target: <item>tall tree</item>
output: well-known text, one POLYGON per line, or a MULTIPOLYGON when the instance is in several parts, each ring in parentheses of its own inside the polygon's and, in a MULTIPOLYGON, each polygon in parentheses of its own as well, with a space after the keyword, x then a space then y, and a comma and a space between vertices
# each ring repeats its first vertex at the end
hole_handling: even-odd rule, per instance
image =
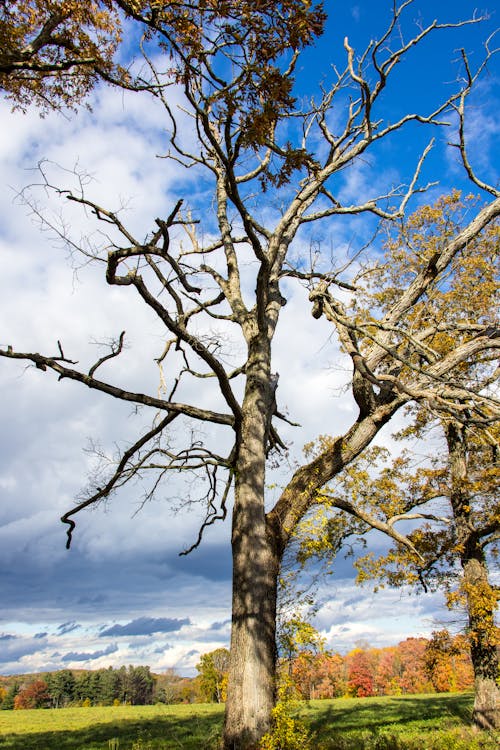
POLYGON ((74 699, 75 695, 75 678, 72 671, 66 669, 46 675, 46 681, 53 705, 56 708, 66 705, 74 699))
MULTIPOLYGON (((454 380, 455 395, 454 410, 443 409, 439 400, 412 403, 412 421, 399 437, 427 438, 433 424, 442 432, 441 446, 428 466, 416 469, 412 454, 405 452, 394 460, 382 449, 373 449, 348 468, 336 486, 323 496, 324 506, 311 521, 313 529, 324 528, 321 535, 306 528, 301 551, 302 556, 340 549, 344 537, 376 529, 390 535, 397 545, 386 554, 375 559, 371 553, 357 560, 361 581, 368 577, 387 580, 394 585, 405 583, 451 587, 449 601, 464 600, 468 615, 468 633, 476 680, 475 722, 482 727, 498 726, 500 713, 498 685, 498 630, 494 624, 499 591, 488 579, 488 555, 497 557, 500 526, 500 508, 498 496, 498 407, 488 394, 497 376, 496 357, 486 353, 460 365, 454 380), (487 398, 477 413, 469 413, 467 393, 474 392, 487 398), (404 522, 419 526, 410 532, 398 532, 404 522)), ((477 325, 498 338, 498 311, 496 303, 499 287, 498 244, 500 226, 495 220, 455 259, 453 272, 423 298, 408 317, 409 328, 405 337, 405 360, 410 352, 429 362, 463 344, 477 325)), ((387 263, 381 277, 370 288, 369 297, 379 299, 382 307, 402 294, 401 280, 412 274, 425 254, 431 254, 454 233, 475 199, 464 199, 456 191, 417 211, 388 241, 387 263)), ((373 316, 373 302, 368 303, 363 312, 360 297, 356 300, 359 319, 352 327, 362 336, 366 328, 360 320, 373 316)))
POLYGON ((393 458, 385 449, 373 448, 347 468, 336 484, 323 495, 323 506, 303 526, 299 557, 305 560, 314 555, 329 560, 341 551, 347 539, 357 538, 366 544, 366 535, 375 529, 389 536, 396 544, 385 553, 376 556, 372 551, 357 557, 358 581, 374 580, 377 586, 386 582, 393 586, 409 585, 418 589, 443 588, 451 608, 462 603, 467 613, 466 629, 475 677, 474 722, 482 728, 497 728, 499 723, 498 656, 499 630, 495 623, 499 590, 489 579, 488 560, 498 560, 498 535, 500 528, 498 512, 498 461, 496 457, 498 429, 470 429, 450 418, 445 424, 446 450, 435 457, 431 466, 415 468, 415 460, 409 452, 393 458), (487 432, 489 441, 477 440, 487 432))
MULTIPOLYGON (((231 650, 224 739, 225 750, 254 748, 268 728, 275 695, 277 581, 282 557, 298 521, 321 500, 318 491, 360 454, 400 408, 414 399, 439 405, 459 417, 454 379, 464 363, 498 346, 498 340, 480 320, 453 346, 430 359, 420 356, 426 335, 415 353, 406 354, 406 343, 415 323, 411 315, 453 269, 453 262, 500 212, 500 192, 481 182, 490 202, 430 253, 422 256, 416 272, 405 278, 400 294, 384 304, 382 316, 366 322, 363 337, 358 336, 359 316, 341 305, 346 291, 357 295, 354 265, 343 274, 344 259, 295 260, 298 240, 317 222, 341 221, 344 216, 389 220, 401 217, 420 184, 420 173, 431 144, 415 157, 415 168, 404 187, 388 186, 385 193, 343 204, 339 192, 339 175, 413 126, 438 129, 446 112, 458 113, 457 145, 470 178, 479 181, 471 169, 462 130, 466 100, 484 65, 473 73, 464 52, 463 74, 453 93, 424 110, 384 113, 383 98, 403 60, 432 34, 463 27, 467 22, 409 26, 405 14, 413 0, 395 3, 385 32, 358 55, 346 37, 343 63, 319 98, 299 107, 294 96, 294 78, 300 51, 322 31, 323 9, 301 0, 215 3, 208 0, 192 4, 117 2, 146 31, 145 48, 170 54, 166 75, 147 57, 148 77, 139 86, 162 103, 171 129, 170 158, 196 170, 213 199, 214 216, 196 204, 183 211, 183 194, 165 217, 156 219, 145 239, 126 225, 120 215, 95 202, 83 189, 61 190, 42 166, 45 189, 88 210, 108 231, 104 246, 80 247, 86 256, 105 265, 107 283, 134 291, 165 328, 165 340, 155 364, 170 374, 159 394, 133 392, 100 375, 123 352, 125 333, 118 336, 109 353, 83 370, 66 355, 61 342, 55 355, 17 351, 10 346, 0 350, 1 357, 23 360, 128 403, 152 408, 151 426, 124 450, 110 476, 64 516, 70 545, 77 513, 105 498, 132 479, 156 472, 150 497, 170 470, 197 472, 210 481, 202 494, 208 512, 193 548, 201 542, 204 528, 225 516, 232 496, 233 596, 231 650), (272 347, 286 295, 293 284, 307 291, 315 319, 324 316, 332 322, 353 364, 352 389, 360 413, 345 434, 323 442, 320 451, 293 473, 273 508, 266 510, 266 467, 284 445, 275 422, 286 419, 278 406, 278 377, 273 368, 272 347), (183 89, 183 110, 191 116, 197 146, 186 146, 167 92, 173 84, 183 89), (213 386, 211 408, 189 398, 200 379, 213 386), (168 437, 183 418, 193 425, 188 442, 180 447, 168 437), (225 454, 219 446, 227 444, 220 431, 226 429, 233 438, 225 454), (202 438, 197 427, 211 424, 214 430, 202 438), (235 343, 242 344, 243 354, 234 362, 235 343), (269 211, 275 201, 280 211, 269 211)), ((472 415, 491 402, 487 396, 459 388, 472 415)), ((63 233, 73 248, 79 243, 63 233)))

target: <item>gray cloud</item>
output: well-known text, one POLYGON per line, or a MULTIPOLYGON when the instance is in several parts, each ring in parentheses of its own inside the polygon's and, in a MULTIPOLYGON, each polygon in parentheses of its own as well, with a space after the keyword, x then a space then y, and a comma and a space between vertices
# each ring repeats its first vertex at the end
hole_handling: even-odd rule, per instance
POLYGON ((61 657, 62 662, 68 662, 77 661, 79 662, 95 660, 103 656, 106 656, 114 653, 118 651, 118 645, 109 645, 106 649, 87 653, 70 652, 61 657))
POLYGON ((68 622, 62 624, 58 626, 57 630, 59 635, 64 635, 80 628, 80 625, 74 622, 68 622))
POLYGON ((231 623, 231 619, 228 619, 221 622, 215 622, 211 624, 210 629, 215 631, 223 629, 227 627, 231 623))
POLYGON ((2 644, 0 648, 0 673, 5 673, 4 664, 10 664, 14 662, 18 662, 25 657, 39 652, 46 644, 45 638, 41 639, 37 639, 23 636, 15 637, 10 636, 6 639, 2 639, 2 644))
POLYGON ((102 631, 99 636, 128 636, 133 635, 137 636, 163 632, 174 632, 179 630, 182 626, 192 624, 189 618, 178 619, 164 618, 156 618, 140 617, 124 625, 116 624, 102 631))
POLYGON ((154 649, 152 653, 157 654, 163 655, 165 651, 171 650, 174 647, 170 644, 166 643, 154 649))

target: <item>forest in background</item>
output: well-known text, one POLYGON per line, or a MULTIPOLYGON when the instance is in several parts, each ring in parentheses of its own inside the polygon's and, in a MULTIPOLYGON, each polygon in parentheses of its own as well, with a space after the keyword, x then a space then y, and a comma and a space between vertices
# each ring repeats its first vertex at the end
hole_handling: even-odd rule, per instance
MULTIPOLYGON (((409 637, 395 646, 376 648, 361 643, 345 655, 321 649, 306 649, 288 659, 281 659, 281 672, 288 676, 297 697, 306 700, 352 697, 459 692, 473 688, 474 679, 467 639, 462 635, 453 636, 446 630, 433 632, 431 639, 409 637)), ((5 710, 78 706, 132 705, 225 702, 229 653, 224 647, 200 656, 196 677, 181 676, 172 668, 161 674, 152 673, 147 665, 93 670, 60 670, 55 672, 8 676, 0 676, 0 707, 5 710)))

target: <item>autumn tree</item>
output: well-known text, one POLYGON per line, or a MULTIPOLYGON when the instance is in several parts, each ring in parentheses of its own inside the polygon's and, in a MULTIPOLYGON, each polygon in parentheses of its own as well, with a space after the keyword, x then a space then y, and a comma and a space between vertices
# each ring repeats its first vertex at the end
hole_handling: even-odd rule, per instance
POLYGON ((178 201, 138 234, 119 213, 94 201, 82 179, 66 190, 56 183, 49 165, 42 165, 41 180, 44 191, 87 211, 106 232, 91 234, 84 243, 59 228, 60 236, 89 260, 104 265, 107 284, 137 295, 164 328, 164 340, 153 365, 161 374, 160 392, 135 392, 113 381, 112 368, 125 347, 125 332, 118 334, 108 352, 84 368, 68 355, 66 342, 58 342, 55 354, 24 352, 6 344, 0 351, 2 357, 31 362, 38 368, 152 412, 150 424, 124 448, 110 475, 97 479, 85 498, 63 516, 70 546, 78 513, 108 497, 130 480, 154 475, 144 499, 151 498, 171 471, 195 474, 208 480, 201 491, 207 514, 191 550, 200 543, 205 529, 232 510, 233 595, 231 644, 224 738, 225 750, 255 748, 268 727, 275 694, 277 581, 282 557, 297 524, 322 498, 320 490, 362 452, 397 411, 413 400, 439 405, 460 419, 465 404, 470 414, 478 414, 492 399, 459 386, 459 407, 455 377, 465 363, 499 346, 489 326, 478 320, 455 345, 424 358, 426 331, 414 334, 415 316, 473 240, 500 212, 500 192, 481 182, 489 202, 476 208, 474 215, 431 252, 422 254, 414 272, 401 279, 401 288, 365 321, 344 302, 346 294, 357 296, 363 268, 340 257, 309 258, 301 250, 315 225, 340 225, 345 217, 373 222, 402 218, 412 197, 425 187, 419 179, 433 140, 417 154, 405 184, 392 185, 351 202, 343 202, 339 191, 343 174, 415 126, 436 132, 450 113, 458 117, 457 147, 470 179, 479 181, 469 163, 463 128, 466 100, 491 53, 486 46, 485 60, 474 72, 464 51, 455 90, 440 100, 430 97, 425 109, 410 109, 397 116, 383 108, 386 90, 401 84, 399 63, 421 47, 430 35, 462 30, 470 21, 413 26, 406 14, 413 0, 394 4, 386 29, 360 53, 345 38, 342 56, 317 97, 297 102, 294 88, 299 54, 323 30, 323 9, 301 0, 215 3, 208 0, 192 4, 153 2, 116 3, 144 33, 145 72, 138 88, 163 104, 171 135, 169 158, 195 171, 212 199, 213 213, 180 184, 178 201), (353 366, 351 387, 359 412, 346 433, 322 442, 317 452, 291 474, 273 508, 266 504, 266 473, 285 444, 276 426, 290 421, 279 402, 278 378, 271 353, 277 328, 291 290, 310 299, 312 316, 329 320, 353 366), (188 112, 196 145, 185 144, 179 122, 188 112), (172 86, 184 96, 180 113, 168 98, 172 86), (192 383, 206 385, 206 397, 197 401, 192 383), (165 53, 163 68, 147 51, 165 53), (407 342, 417 336, 420 347, 408 353, 407 342))
POLYGON ((357 697, 367 697, 375 695, 374 672, 374 664, 369 652, 366 649, 356 648, 348 654, 347 660, 347 689, 350 695, 357 697))
POLYGON ((34 681, 26 687, 18 692, 14 699, 14 710, 26 709, 47 708, 50 702, 50 696, 47 684, 44 680, 39 679, 34 681))
POLYGON ((418 693, 429 692, 429 687, 428 678, 425 672, 423 656, 427 641, 423 638, 409 638, 399 644, 397 652, 398 656, 398 660, 397 683, 402 693, 418 693))
MULTIPOLYGON (((485 429, 470 429, 470 443, 462 438, 467 432, 460 423, 460 474, 456 474, 456 458, 451 452, 437 453, 430 465, 416 467, 414 457, 405 452, 396 458, 381 448, 368 449, 363 456, 347 468, 336 484, 323 497, 323 507, 304 523, 301 555, 306 559, 313 555, 328 561, 346 546, 346 540, 353 537, 367 544, 366 535, 375 530, 385 533, 395 543, 388 552, 377 555, 353 547, 359 582, 374 580, 377 587, 386 583, 396 587, 407 585, 422 590, 442 588, 451 607, 462 604, 467 614, 466 630, 475 677, 474 722, 485 729, 498 726, 498 627, 494 624, 499 592, 489 578, 488 559, 497 560, 498 522, 498 468, 494 459, 495 447, 488 441, 474 441, 473 437, 484 436, 485 429)), ((441 678, 433 671, 433 683, 438 691, 450 689, 451 672, 449 666, 441 670, 441 678)), ((446 424, 446 431, 457 429, 457 422, 451 418, 446 424)), ((490 426, 486 431, 490 439, 498 432, 490 426)))
MULTIPOLYGON (((386 554, 375 558, 372 552, 356 561, 361 580, 371 578, 388 580, 392 585, 445 586, 451 604, 464 600, 468 614, 468 634, 476 677, 475 723, 485 727, 498 726, 498 631, 494 621, 499 593, 488 577, 488 556, 497 556, 500 513, 498 498, 498 406, 491 388, 497 377, 495 355, 489 352, 462 363, 454 378, 455 398, 453 411, 442 407, 439 398, 423 403, 417 400, 411 405, 409 425, 398 437, 427 439, 438 431, 442 433, 441 443, 425 466, 416 467, 416 457, 405 451, 395 458, 381 448, 373 448, 345 471, 335 486, 323 495, 323 506, 303 529, 302 554, 335 554, 347 536, 377 529, 392 538, 397 545, 386 554), (478 412, 468 412, 469 394, 473 392, 486 399, 478 412)), ((489 330, 491 337, 498 337, 498 257, 499 223, 493 221, 455 260, 440 284, 428 292, 408 317, 409 328, 405 334, 405 364, 410 363, 409 353, 428 362, 466 342, 474 330, 489 330)), ((386 264, 376 269, 377 279, 368 292, 371 301, 363 310, 360 294, 355 301, 358 317, 352 328, 361 336, 367 329, 374 310, 373 301, 378 300, 382 308, 402 293, 401 279, 412 275, 426 253, 434 254, 437 247, 456 232, 463 217, 474 203, 473 197, 463 199, 457 191, 415 212, 398 232, 388 238, 386 264), (366 315, 366 324, 359 322, 366 315)))
POLYGON ((196 667, 199 674, 199 683, 201 695, 205 701, 219 703, 224 702, 226 698, 227 682, 227 676, 229 664, 229 651, 225 648, 219 648, 211 652, 202 655, 199 662, 196 667))
POLYGON ((449 631, 443 630, 434 632, 425 649, 424 656, 425 667, 434 688, 436 692, 449 692, 457 689, 457 671, 455 663, 460 658, 461 654, 460 644, 450 636, 449 631))
POLYGON ((291 674, 295 688, 301 698, 306 700, 315 699, 329 699, 342 696, 346 691, 346 675, 345 660, 338 654, 334 654, 324 651, 317 653, 309 651, 301 651, 294 659, 292 663, 291 674))
POLYGON ((474 720, 478 725, 491 728, 498 725, 499 699, 497 682, 499 632, 495 622, 499 589, 490 581, 488 563, 497 559, 499 527, 497 438, 498 428, 479 429, 465 426, 451 419, 443 423, 446 450, 435 458, 429 467, 415 469, 409 455, 403 454, 373 482, 376 494, 385 492, 385 504, 379 517, 384 525, 409 521, 414 528, 399 539, 393 536, 396 546, 378 558, 370 553, 357 561, 361 579, 386 580, 392 585, 410 584, 418 588, 443 588, 450 607, 463 606, 467 614, 466 630, 475 674, 475 697, 474 720))
POLYGON ((474 679, 467 639, 462 634, 452 637, 448 631, 444 630, 433 634, 431 639, 419 638, 409 638, 395 646, 380 648, 359 646, 346 655, 332 654, 327 651, 315 654, 306 650, 294 658, 292 671, 293 683, 299 695, 305 699, 332 698, 349 693, 356 697, 365 697, 369 695, 393 695, 461 691, 471 689, 474 679))

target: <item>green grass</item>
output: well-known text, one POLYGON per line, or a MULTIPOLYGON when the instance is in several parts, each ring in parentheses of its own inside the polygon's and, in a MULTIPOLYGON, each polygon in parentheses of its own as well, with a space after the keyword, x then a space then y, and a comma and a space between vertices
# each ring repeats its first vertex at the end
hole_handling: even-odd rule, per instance
POLYGON ((160 704, 156 706, 129 706, 7 711, 0 711, 0 750, 108 750, 110 739, 117 738, 119 750, 130 750, 134 747, 141 750, 191 750, 208 749, 220 732, 224 707, 219 705, 187 705, 165 706, 160 704))
POLYGON ((301 710, 300 715, 307 720, 315 734, 314 746, 322 750, 498 750, 500 734, 477 732, 470 727, 473 699, 472 694, 443 694, 361 699, 342 699, 331 701, 313 701, 301 710))
MULTIPOLYGON (((109 750, 111 739, 118 739, 118 750, 210 750, 216 747, 222 724, 223 706, 212 705, 168 706, 159 705, 20 711, 0 711, 0 750, 109 750)), ((315 736, 311 747, 319 750, 497 750, 499 734, 475 733, 469 727, 472 704, 472 695, 442 695, 363 699, 341 699, 330 701, 314 701, 300 705, 300 715, 308 721, 315 736)))

